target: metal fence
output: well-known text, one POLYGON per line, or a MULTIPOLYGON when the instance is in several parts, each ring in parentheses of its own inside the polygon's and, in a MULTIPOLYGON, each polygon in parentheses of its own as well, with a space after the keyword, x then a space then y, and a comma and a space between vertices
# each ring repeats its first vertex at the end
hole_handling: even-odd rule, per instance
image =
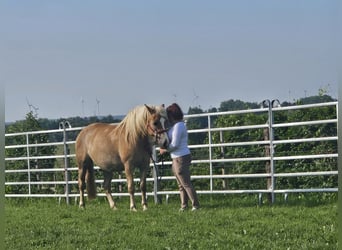
MULTIPOLYGON (((189 129, 190 146, 193 156, 191 169, 193 182, 199 194, 257 194, 261 200, 263 194, 267 195, 270 202, 274 202, 276 194, 284 194, 285 199, 289 193, 320 192, 337 192, 337 159, 338 155, 337 150, 337 102, 280 107, 277 100, 265 100, 259 109, 196 114, 184 116, 187 122, 196 121, 202 121, 202 127, 195 129, 189 129), (299 111, 303 114, 316 109, 325 113, 325 109, 334 110, 323 119, 301 120, 300 116, 296 119, 279 122, 277 117, 299 111), (300 131, 304 131, 302 138, 282 138, 284 132, 295 128, 300 131), (233 121, 234 126, 220 126, 219 120, 223 121, 228 118, 233 121), (306 152, 304 149, 313 144, 321 149, 314 152, 306 152), (234 151, 240 152, 248 152, 239 157, 232 157, 230 153, 234 151), (328 133, 320 134, 322 126, 329 127, 328 133), (240 124, 241 119, 247 120, 250 116, 249 124, 240 124), (304 184, 296 186, 292 179, 298 180, 304 184), (204 138, 201 143, 195 142, 198 137, 204 138), (282 147, 282 152, 278 154, 277 149, 282 147), (239 134, 244 138, 236 139, 239 134), (325 148, 324 143, 332 146, 325 148), (322 180, 323 185, 316 185, 322 180)), ((62 121, 58 129, 45 131, 37 131, 5 134, 6 141, 5 174, 5 197, 54 197, 65 199, 68 204, 71 197, 79 198, 77 183, 77 169, 75 162, 74 145, 76 136, 82 127, 72 128, 67 121, 62 121)), ((178 194, 175 178, 171 172, 171 160, 157 161, 156 168, 151 164, 151 173, 148 179, 148 196, 154 197, 156 202, 163 196, 168 197, 174 194, 178 194)), ((113 191, 113 196, 128 196, 125 186, 126 181, 123 173, 117 173, 112 181, 114 186, 113 191)), ((97 166, 96 181, 100 190, 102 186, 102 174, 97 166)), ((105 196, 99 189, 98 196, 105 196)), ((135 183, 140 180, 135 177, 135 183)))

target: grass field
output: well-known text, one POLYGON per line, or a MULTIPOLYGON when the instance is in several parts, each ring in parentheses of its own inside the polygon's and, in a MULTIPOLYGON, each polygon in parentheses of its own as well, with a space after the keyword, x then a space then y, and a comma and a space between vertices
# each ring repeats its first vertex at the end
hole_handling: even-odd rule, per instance
POLYGON ((6 226, 5 245, 6 249, 152 249, 337 249, 337 198, 329 201, 316 201, 304 198, 286 203, 280 202, 274 205, 266 205, 258 206, 255 198, 224 195, 211 197, 207 195, 200 198, 202 207, 199 211, 193 212, 189 211, 179 212, 178 197, 172 198, 169 203, 156 205, 150 199, 149 210, 144 212, 139 208, 139 212, 129 212, 128 207, 129 201, 125 198, 118 199, 119 210, 112 212, 104 198, 99 198, 89 204, 85 210, 81 210, 75 205, 58 204, 56 199, 5 199, 6 226))

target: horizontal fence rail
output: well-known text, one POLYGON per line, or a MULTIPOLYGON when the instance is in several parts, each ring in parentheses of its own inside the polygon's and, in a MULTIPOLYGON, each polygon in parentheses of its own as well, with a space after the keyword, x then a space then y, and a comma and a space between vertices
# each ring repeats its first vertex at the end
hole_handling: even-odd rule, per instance
MULTIPOLYGON (((244 110, 185 115, 189 134, 189 145, 193 158, 191 169, 193 182, 199 194, 258 194, 260 199, 264 193, 270 202, 274 202, 276 194, 302 193, 313 192, 338 192, 337 178, 338 174, 337 167, 337 130, 338 126, 337 113, 337 102, 333 102, 285 107, 274 106, 275 102, 266 100, 261 108, 244 110)), ((82 127, 71 127, 67 121, 62 121, 59 129, 5 134, 6 141, 5 174, 5 197, 48 197, 65 198, 68 203, 71 197, 79 198, 74 146, 76 137, 82 127)), ((155 155, 156 165, 151 161, 151 172, 148 178, 148 196, 152 196, 157 203, 163 195, 167 197, 178 193, 176 181, 171 171, 171 158, 158 159, 156 150, 155 155)), ((113 181, 113 196, 128 196, 124 173, 115 173, 113 181)), ((99 196, 105 196, 102 190, 103 177, 99 167, 95 166, 99 196)), ((140 182, 135 177, 134 182, 140 182)), ((135 195, 141 195, 139 191, 135 195)))

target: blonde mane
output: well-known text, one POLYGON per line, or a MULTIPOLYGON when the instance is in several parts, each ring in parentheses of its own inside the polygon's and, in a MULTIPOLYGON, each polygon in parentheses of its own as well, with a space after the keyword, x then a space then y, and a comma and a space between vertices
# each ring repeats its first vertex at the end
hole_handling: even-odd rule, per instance
MULTIPOLYGON (((141 136, 146 136, 147 134, 147 124, 150 114, 147 108, 143 105, 136 107, 130 111, 129 112, 123 120, 119 123, 117 128, 127 143, 133 144, 137 142, 135 141, 141 136)), ((162 106, 157 106, 149 105, 149 106, 162 116, 167 118, 166 111, 162 106)))

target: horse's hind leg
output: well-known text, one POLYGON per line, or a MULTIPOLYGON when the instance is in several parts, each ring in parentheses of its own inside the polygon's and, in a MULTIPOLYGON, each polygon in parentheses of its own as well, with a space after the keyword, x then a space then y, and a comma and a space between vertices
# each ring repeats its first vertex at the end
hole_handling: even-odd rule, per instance
POLYGON ((111 181, 113 176, 113 172, 109 171, 104 171, 104 187, 106 196, 109 203, 110 207, 111 208, 115 210, 117 209, 115 203, 111 194, 111 181))
POLYGON ((86 173, 86 168, 85 164, 81 161, 77 164, 79 164, 78 173, 78 183, 80 194, 80 198, 79 207, 81 208, 85 208, 84 195, 84 191, 86 187, 85 177, 86 173))

